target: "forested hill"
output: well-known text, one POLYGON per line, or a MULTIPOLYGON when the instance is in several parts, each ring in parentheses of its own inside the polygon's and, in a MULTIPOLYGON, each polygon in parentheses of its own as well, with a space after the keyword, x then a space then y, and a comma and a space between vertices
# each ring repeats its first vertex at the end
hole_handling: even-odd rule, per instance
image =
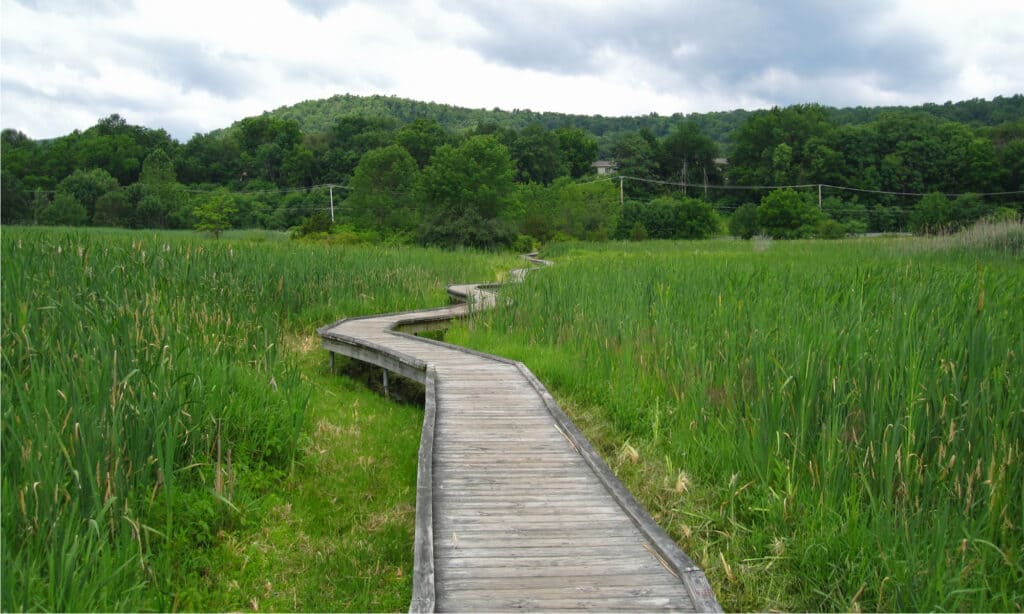
MULTIPOLYGON (((423 118, 435 120, 448 131, 458 133, 489 123, 504 128, 519 130, 536 123, 548 129, 577 127, 599 138, 648 129, 658 138, 667 135, 683 118, 697 125, 700 131, 722 145, 730 144, 730 134, 747 120, 753 112, 741 109, 717 112, 664 115, 652 114, 642 116, 612 117, 543 112, 529 110, 475 109, 389 96, 360 96, 345 94, 319 100, 310 100, 276 109, 269 114, 280 118, 296 120, 304 133, 328 132, 341 117, 354 115, 391 118, 402 124, 423 118)), ((931 103, 910 107, 879 107, 825 108, 832 121, 838 125, 866 124, 877 120, 884 113, 892 111, 922 111, 938 118, 975 127, 996 125, 1024 118, 1024 95, 1017 94, 1009 97, 998 96, 991 100, 978 99, 940 104, 931 103)))

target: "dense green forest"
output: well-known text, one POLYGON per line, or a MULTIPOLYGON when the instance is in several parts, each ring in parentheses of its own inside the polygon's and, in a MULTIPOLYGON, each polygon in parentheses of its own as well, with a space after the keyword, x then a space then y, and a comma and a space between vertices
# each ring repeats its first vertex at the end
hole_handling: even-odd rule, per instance
MULTIPOLYGON (((358 96, 345 94, 318 100, 309 100, 276 109, 270 113, 279 118, 297 120, 303 132, 324 132, 330 129, 339 116, 353 115, 390 117, 403 124, 421 118, 433 119, 450 132, 468 131, 482 123, 493 123, 505 128, 518 130, 536 124, 548 129, 578 127, 593 135, 610 150, 612 139, 619 134, 647 129, 657 137, 666 136, 676 124, 685 120, 693 123, 706 135, 728 151, 731 134, 751 116, 752 112, 742 109, 720 112, 661 115, 655 114, 627 117, 608 117, 532 111, 527 109, 502 110, 496 107, 490 110, 466 108, 389 96, 358 96)), ((824 108, 829 117, 839 125, 862 124, 877 120, 884 113, 896 111, 921 111, 942 119, 967 124, 974 127, 997 125, 1024 117, 1024 95, 1016 95, 1009 97, 997 97, 990 101, 979 99, 941 104, 930 103, 913 107, 886 107, 824 108)))
POLYGON ((244 119, 227 128, 178 142, 164 130, 132 125, 114 114, 88 129, 50 140, 33 140, 13 128, 2 133, 3 223, 201 229, 215 232, 232 227, 291 228, 302 234, 329 233, 334 240, 416 242, 427 244, 525 247, 554 238, 699 238, 728 231, 739 236, 842 236, 849 232, 934 231, 956 229, 985 216, 1019 217, 1024 197, 1024 94, 1009 97, 906 108, 835 109, 816 105, 799 105, 762 111, 614 118, 525 111, 475 110, 395 98, 343 96, 307 102, 244 119), (591 165, 600 157, 616 161, 617 175, 596 176, 591 165))

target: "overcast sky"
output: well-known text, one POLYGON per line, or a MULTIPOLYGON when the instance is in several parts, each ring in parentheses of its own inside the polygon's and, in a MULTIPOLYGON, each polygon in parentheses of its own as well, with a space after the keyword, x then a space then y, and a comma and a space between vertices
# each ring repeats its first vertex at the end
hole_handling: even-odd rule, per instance
POLYGON ((116 112, 132 123, 164 128, 180 140, 283 105, 345 93, 390 95, 475 108, 518 108, 609 116, 763 108, 811 101, 836 106, 915 104, 1024 93, 1024 0, 766 0, 761 2, 733 0, 479 0, 240 0, 1 0, 0 125, 19 129, 34 138, 49 138, 87 127, 116 112))

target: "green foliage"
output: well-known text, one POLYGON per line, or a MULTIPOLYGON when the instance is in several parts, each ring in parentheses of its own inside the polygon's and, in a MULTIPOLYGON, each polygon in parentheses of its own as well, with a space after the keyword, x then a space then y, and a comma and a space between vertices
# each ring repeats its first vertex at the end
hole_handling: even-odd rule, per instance
POLYGON ((592 173, 592 163, 597 159, 598 151, 598 141, 583 130, 579 128, 559 128, 553 131, 558 140, 562 160, 570 176, 574 178, 580 178, 592 173))
POLYGON ((847 232, 857 234, 864 233, 868 231, 869 216, 867 208, 856 200, 845 200, 831 196, 823 199, 822 208, 825 215, 843 224, 847 232))
MULTIPOLYGON (((731 184, 821 184, 853 187, 866 192, 834 192, 825 196, 844 200, 828 214, 853 232, 907 230, 914 202, 896 195, 871 192, 1013 192, 1024 188, 1024 129, 1020 128, 1023 96, 1019 96, 908 108, 837 110, 810 104, 765 111, 615 118, 577 116, 529 111, 472 110, 387 97, 340 96, 324 101, 312 101, 241 120, 228 129, 194 137, 184 144, 175 143, 164 131, 133 126, 115 114, 83 132, 37 143, 16 130, 4 130, 2 154, 5 223, 37 221, 42 208, 30 197, 33 189, 54 190, 60 184, 84 206, 90 222, 137 227, 191 228, 194 202, 177 184, 180 180, 192 190, 228 189, 252 194, 237 198, 236 226, 286 228, 294 226, 313 208, 323 206, 317 185, 349 185, 360 161, 369 151, 402 144, 422 170, 440 146, 487 133, 509 149, 517 181, 550 185, 565 175, 578 179, 589 174, 595 157, 616 159, 622 175, 655 181, 626 180, 626 196, 646 200, 673 195, 676 188, 656 182, 687 182, 682 194, 694 197, 693 185, 720 208, 732 209, 758 194, 714 189, 728 179, 731 184), (115 216, 95 213, 96 201, 120 185, 128 202, 115 216), (310 187, 306 195, 272 192, 279 187, 310 187), (713 162, 721 151, 730 158, 725 166, 713 162)), ((512 218, 533 236, 548 236, 561 230, 575 235, 627 237, 635 220, 624 221, 609 231, 590 220, 582 225, 560 219, 555 226, 539 229, 537 215, 522 223, 516 211, 512 218)), ((961 227, 1000 205, 1013 206, 1012 196, 989 196, 982 203, 960 203, 954 227, 961 227)), ((398 216, 409 225, 423 220, 398 216)))
POLYGON ((521 232, 545 241, 557 233, 582 239, 600 240, 612 236, 620 222, 621 210, 616 186, 609 182, 592 182, 576 183, 563 176, 548 187, 533 183, 517 186, 516 198, 510 215, 518 224, 521 232))
POLYGON ((956 231, 966 227, 981 219, 994 209, 990 206, 985 204, 976 194, 962 194, 952 201, 940 193, 931 193, 922 197, 916 206, 910 218, 911 226, 915 232, 926 234, 933 234, 956 231))
POLYGON ((1016 455, 1024 433, 1024 364, 1017 356, 1024 339, 1020 252, 1004 251, 1024 236, 1019 225, 964 241, 967 233, 939 238, 777 243, 760 254, 735 241, 628 244, 554 245, 546 255, 559 265, 506 291, 510 299, 471 326, 450 331, 447 340, 523 361, 543 380, 642 503, 707 572, 726 611, 1001 611, 1014 609, 1024 598, 1020 491, 1024 470, 1016 455), (626 443, 638 452, 638 462, 621 461, 626 443))
POLYGON ((450 247, 460 245, 486 248, 510 244, 515 236, 504 217, 512 201, 513 183, 512 162, 507 148, 491 136, 474 136, 457 147, 443 145, 437 150, 429 165, 422 172, 417 190, 424 211, 419 240, 426 244, 450 247))
MULTIPOLYGON (((349 396, 342 387, 324 391, 323 359, 310 337, 313 327, 338 318, 444 304, 447 279, 487 279, 515 264, 507 257, 416 248, 330 246, 292 241, 200 240, 191 232, 11 228, 2 232, 0 403, 4 449, 0 490, 2 536, 0 602, 4 611, 239 611, 252 605, 246 571, 247 560, 262 574, 278 563, 244 551, 247 545, 267 538, 263 526, 298 550, 284 564, 308 563, 319 552, 343 553, 309 584, 280 596, 278 609, 391 609, 408 602, 415 500, 415 451, 419 433, 416 413, 349 396), (324 501, 349 501, 342 507, 296 499, 313 490, 331 494, 324 501), (298 526, 279 514, 293 503, 309 521, 298 526), (304 367, 293 355, 308 346, 316 365, 304 367), (307 399, 318 395, 318 421, 310 423, 307 399), (348 413, 345 430, 319 420, 348 413), (381 565, 387 565, 388 578, 379 579, 381 565), (305 533, 320 525, 323 535, 305 533)), ((294 579, 295 567, 275 572, 294 579)))
POLYGON ((315 233, 326 233, 330 232, 332 225, 331 218, 326 212, 318 211, 304 219, 301 226, 298 231, 298 236, 304 236, 311 235, 315 233))
POLYGON ((195 222, 195 230, 202 232, 208 232, 213 234, 215 238, 219 238, 222 232, 232 227, 231 218, 237 211, 232 196, 226 192, 212 194, 203 204, 195 208, 193 215, 195 222))
POLYGON ((832 127, 824 107, 816 105, 795 105, 756 113, 740 127, 735 136, 733 153, 730 157, 730 173, 734 182, 741 185, 770 185, 774 183, 805 183, 812 179, 810 172, 812 166, 807 145, 811 139, 828 137, 832 127))
POLYGON ((678 196, 663 196, 646 203, 629 202, 623 213, 616 232, 616 237, 637 240, 634 233, 642 231, 643 238, 665 239, 682 238, 706 238, 718 232, 720 225, 720 221, 709 203, 695 199, 678 196))
POLYGON ((911 217, 911 227, 915 232, 935 234, 949 229, 949 225, 953 217, 953 204, 944 194, 933 192, 922 197, 917 204, 911 217))
POLYGON ((0 173, 0 214, 0 221, 5 224, 14 223, 22 223, 31 221, 31 212, 30 199, 26 188, 21 180, 4 167, 0 173))
POLYGON ((64 192, 58 192, 54 197, 53 201, 46 205, 39 213, 39 223, 51 226, 85 226, 88 222, 88 213, 86 209, 74 196, 64 192))
POLYGON ((648 232, 642 222, 636 221, 633 225, 630 231, 629 238, 632 241, 642 241, 647 240, 649 236, 648 232))
POLYGON ((527 183, 534 182, 546 185, 551 183, 555 179, 568 173, 568 167, 562 158, 562 153, 558 135, 545 129, 538 125, 531 125, 524 129, 517 135, 510 148, 510 152, 517 166, 517 178, 520 182, 527 183))
MULTIPOLYGON (((643 178, 658 176, 660 172, 658 161, 658 143, 651 132, 643 133, 627 133, 620 136, 613 145, 611 153, 618 165, 618 172, 622 175, 643 178)), ((651 195, 657 191, 651 184, 631 182, 627 185, 627 191, 630 196, 638 197, 651 195)))
POLYGON ((720 222, 711 205, 704 201, 692 198, 683 198, 680 202, 679 208, 680 224, 677 238, 688 239, 702 239, 718 234, 720 222))
POLYGON ((520 254, 526 254, 535 252, 539 246, 537 242, 534 238, 527 235, 519 234, 511 245, 511 250, 520 254))
POLYGON ((720 183, 721 178, 716 176, 717 170, 714 160, 719 154, 718 148, 711 138, 704 134, 694 122, 689 121, 679 123, 668 136, 661 141, 659 165, 664 177, 687 183, 702 183, 705 175, 710 175, 711 183, 720 183))
POLYGON ((833 219, 820 219, 815 229, 814 236, 823 239, 839 239, 844 238, 847 234, 847 227, 843 224, 833 219))
POLYGON ((744 239, 750 239, 760 231, 757 214, 757 205, 751 203, 747 203, 736 209, 729 220, 729 232, 734 236, 744 239))
POLYGON ((92 225, 96 226, 123 227, 129 225, 130 215, 130 205, 126 192, 123 188, 118 188, 102 195, 96 200, 94 213, 92 219, 92 225))
POLYGON ((822 215, 815 204, 808 198, 790 189, 779 189, 771 192, 762 199, 756 211, 759 230, 774 238, 789 239, 811 236, 822 215))
POLYGON ((120 187, 116 179, 105 170, 97 168, 89 171, 77 170, 65 178, 58 184, 56 189, 58 193, 64 193, 71 196, 86 209, 86 213, 88 220, 93 217, 98 199, 105 194, 115 190, 120 187))
POLYGON ((399 129, 396 135, 397 144, 402 146, 415 160, 420 169, 426 166, 434 152, 437 148, 449 140, 448 134, 436 120, 424 118, 415 120, 399 129))
POLYGON ((345 210, 356 225, 362 229, 410 231, 418 226, 417 210, 414 195, 419 173, 416 160, 400 144, 369 151, 360 160, 350 184, 351 189, 345 203, 345 210))

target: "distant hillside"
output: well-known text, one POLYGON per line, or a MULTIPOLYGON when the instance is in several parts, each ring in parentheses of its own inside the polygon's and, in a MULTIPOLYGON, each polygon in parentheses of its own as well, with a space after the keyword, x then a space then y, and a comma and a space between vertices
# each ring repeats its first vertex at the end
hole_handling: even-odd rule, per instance
MULTIPOLYGON (((535 123, 550 129, 562 127, 578 127, 591 133, 603 140, 618 133, 648 129, 657 137, 666 135, 674 125, 684 119, 692 121, 706 134, 721 144, 728 144, 731 132, 740 126, 753 112, 744 110, 703 113, 614 117, 579 115, 528 110, 475 109, 389 96, 358 96, 346 94, 319 100, 310 100, 277 109, 269 113, 277 117, 298 120, 302 132, 325 132, 341 117, 351 115, 389 117, 403 124, 419 118, 435 119, 450 132, 463 132, 485 122, 518 130, 535 123)), ((992 126, 1024 118, 1024 95, 1017 94, 1009 97, 997 97, 991 100, 977 99, 953 103, 937 104, 932 103, 911 107, 877 107, 827 108, 837 124, 861 124, 875 121, 883 113, 893 111, 921 111, 941 118, 975 126, 992 126)))

